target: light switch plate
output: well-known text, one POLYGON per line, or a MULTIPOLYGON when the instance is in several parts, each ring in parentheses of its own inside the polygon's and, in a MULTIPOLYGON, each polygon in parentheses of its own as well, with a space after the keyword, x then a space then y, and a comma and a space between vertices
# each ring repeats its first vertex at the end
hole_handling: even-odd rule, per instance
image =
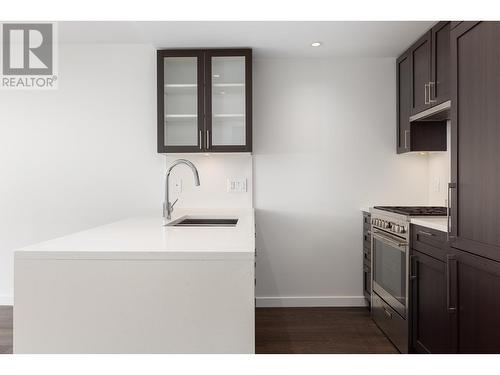
POLYGON ((246 178, 227 178, 227 183, 226 188, 227 192, 234 193, 242 193, 247 192, 247 182, 246 178))

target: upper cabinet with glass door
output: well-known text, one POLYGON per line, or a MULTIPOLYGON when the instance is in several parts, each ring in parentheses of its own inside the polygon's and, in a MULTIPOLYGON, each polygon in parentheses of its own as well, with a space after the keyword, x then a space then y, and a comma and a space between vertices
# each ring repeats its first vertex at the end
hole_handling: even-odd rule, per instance
POLYGON ((252 97, 251 50, 208 50, 206 54, 206 82, 209 89, 209 94, 206 99, 207 131, 207 146, 212 151, 251 151, 252 141, 251 125, 252 119, 252 97))
POLYGON ((252 152, 252 77, 251 64, 252 54, 250 49, 216 49, 212 50, 158 50, 158 153, 190 152, 252 152))
POLYGON ((158 101, 157 105, 158 119, 158 152, 195 152, 201 150, 202 140, 202 133, 204 126, 203 110, 204 106, 203 99, 204 86, 203 55, 201 51, 191 50, 181 51, 158 51, 158 65, 157 69, 158 89, 158 101))

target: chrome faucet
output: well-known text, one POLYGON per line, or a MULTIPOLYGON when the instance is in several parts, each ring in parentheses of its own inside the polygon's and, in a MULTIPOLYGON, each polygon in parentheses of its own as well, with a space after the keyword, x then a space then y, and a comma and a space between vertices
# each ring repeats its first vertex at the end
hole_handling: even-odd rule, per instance
POLYGON ((167 220, 171 220, 171 214, 173 211, 174 205, 178 202, 178 198, 172 203, 170 203, 169 198, 169 180, 170 174, 174 167, 181 164, 184 164, 190 167, 193 173, 196 186, 200 186, 200 183, 198 171, 194 164, 188 160, 184 159, 179 159, 174 161, 171 167, 167 170, 165 184, 165 200, 163 204, 163 218, 167 220))

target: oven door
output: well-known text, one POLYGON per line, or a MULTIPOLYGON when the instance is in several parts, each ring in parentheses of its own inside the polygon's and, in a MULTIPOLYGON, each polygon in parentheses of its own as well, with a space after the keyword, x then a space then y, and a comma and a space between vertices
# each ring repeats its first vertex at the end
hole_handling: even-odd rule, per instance
POLYGON ((373 291, 377 293, 382 299, 404 318, 406 318, 408 298, 408 290, 407 285, 408 273, 408 242, 404 239, 386 232, 376 229, 372 231, 372 265, 373 291))

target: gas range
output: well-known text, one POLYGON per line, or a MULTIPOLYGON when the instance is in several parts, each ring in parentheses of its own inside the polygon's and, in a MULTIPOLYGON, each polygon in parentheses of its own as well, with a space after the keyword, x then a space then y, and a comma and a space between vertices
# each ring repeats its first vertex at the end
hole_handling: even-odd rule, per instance
POLYGON ((412 217, 423 216, 446 216, 446 207, 414 206, 403 207, 399 206, 376 206, 371 209, 371 225, 372 247, 371 251, 372 289, 372 316, 375 322, 402 353, 406 353, 408 349, 408 316, 410 255, 410 221, 412 217))
POLYGON ((402 237, 406 240, 409 241, 410 223, 410 219, 413 217, 420 217, 429 216, 433 217, 440 216, 446 216, 448 208, 439 206, 375 206, 371 209, 372 217, 372 226, 402 237))
POLYGON ((411 216, 446 216, 447 207, 438 206, 375 206, 374 209, 402 215, 411 216))

